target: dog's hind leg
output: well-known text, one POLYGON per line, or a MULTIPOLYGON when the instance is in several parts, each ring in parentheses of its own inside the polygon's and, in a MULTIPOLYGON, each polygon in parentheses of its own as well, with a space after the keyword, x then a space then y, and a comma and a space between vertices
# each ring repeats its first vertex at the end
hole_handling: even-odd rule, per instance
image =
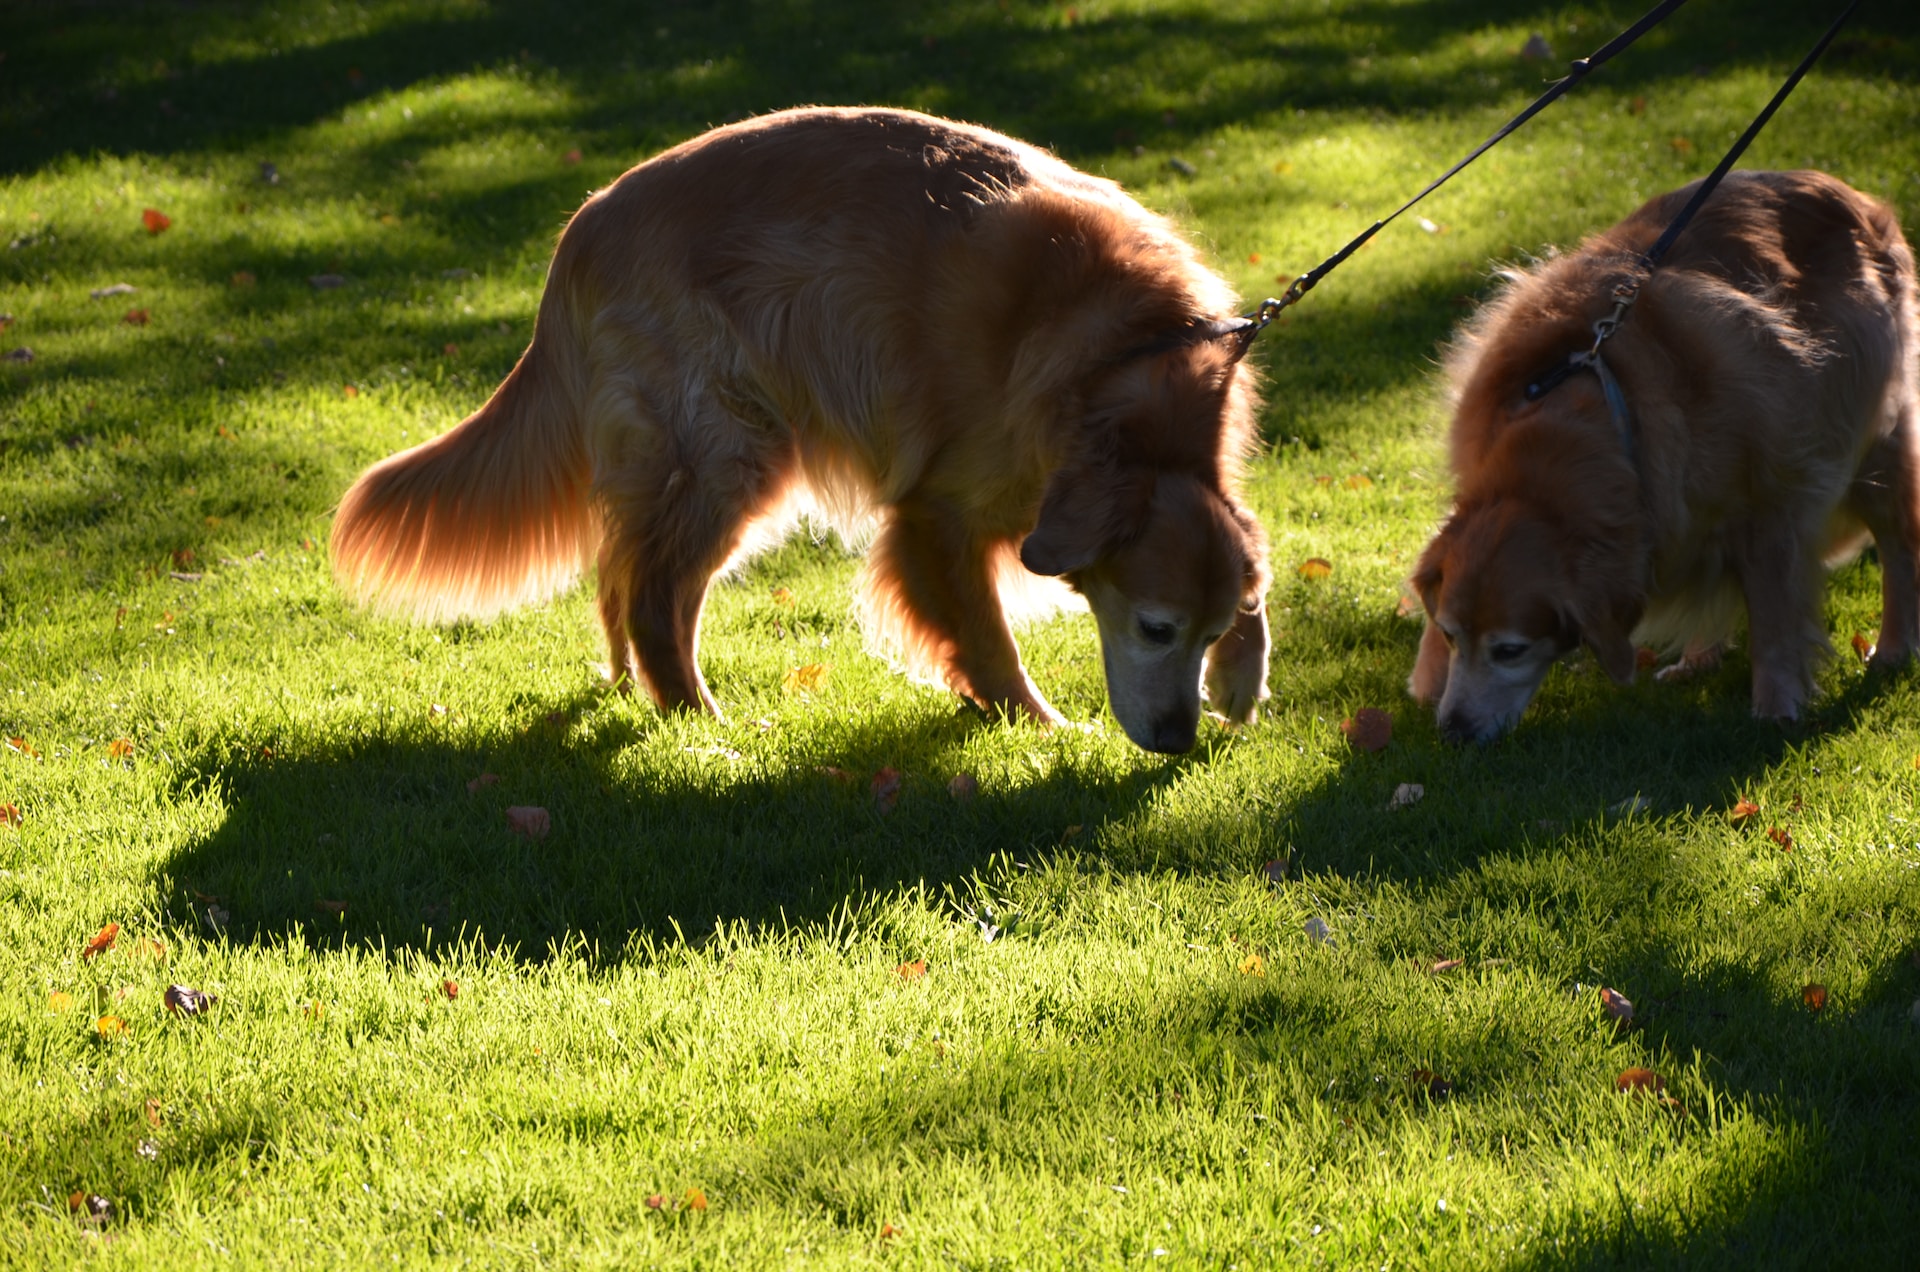
POLYGON ((1874 539, 1882 573, 1883 608, 1879 639, 1870 663, 1879 671, 1899 667, 1920 651, 1920 426, 1914 403, 1899 403, 1896 427, 1873 443, 1848 492, 1847 506, 1866 524, 1874 539))
POLYGON ((893 505, 869 553, 866 579, 868 612, 911 664, 938 668, 951 688, 988 709, 1057 724, 1062 718, 1045 700, 1024 671, 995 583, 995 567, 1005 545, 970 533, 958 511, 932 499, 912 498, 893 505))

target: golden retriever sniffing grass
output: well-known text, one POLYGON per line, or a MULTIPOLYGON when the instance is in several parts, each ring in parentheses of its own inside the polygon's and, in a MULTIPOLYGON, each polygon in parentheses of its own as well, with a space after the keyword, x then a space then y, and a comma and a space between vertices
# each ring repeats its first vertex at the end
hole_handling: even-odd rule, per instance
POLYGON ((1440 729, 1452 740, 1488 741, 1513 726, 1554 661, 1584 642, 1615 682, 1634 677, 1637 640, 1681 651, 1663 677, 1712 664, 1745 603, 1755 716, 1794 719, 1813 691, 1812 666, 1826 649, 1822 567, 1846 559, 1872 534, 1882 567, 1884 607, 1875 667, 1903 664, 1920 643, 1920 493, 1919 489, 1920 334, 1913 257, 1888 207, 1819 172, 1736 172, 1710 197, 1602 350, 1618 392, 1584 369, 1545 389, 1552 372, 1594 342, 1593 324, 1612 310, 1611 294, 1684 203, 1692 187, 1656 198, 1576 251, 1516 274, 1459 341, 1450 363, 1456 403, 1450 444, 1459 489, 1453 514, 1421 556, 1412 581, 1428 617, 1409 691, 1437 707, 1440 729))
POLYGON ((597 557, 599 608, 618 685, 642 676, 661 707, 718 711, 696 663, 698 624, 711 579, 815 507, 845 525, 878 518, 862 584, 868 629, 907 663, 993 711, 1059 720, 1022 668, 1000 595, 1030 572, 1063 578, 1089 601, 1100 632, 1112 710, 1131 739, 1152 751, 1183 752, 1195 742, 1202 685, 1230 721, 1248 721, 1267 692, 1266 562, 1262 529, 1237 500, 1239 469, 1251 442, 1254 392, 1243 341, 1219 331, 1236 298, 1182 237, 1108 181, 1086 176, 1032 147, 978 128, 892 110, 809 108, 714 130, 638 166, 585 203, 560 237, 529 349, 489 401, 451 432, 371 467, 344 496, 332 531, 334 570, 347 592, 379 609, 429 621, 483 616, 554 595, 597 557))

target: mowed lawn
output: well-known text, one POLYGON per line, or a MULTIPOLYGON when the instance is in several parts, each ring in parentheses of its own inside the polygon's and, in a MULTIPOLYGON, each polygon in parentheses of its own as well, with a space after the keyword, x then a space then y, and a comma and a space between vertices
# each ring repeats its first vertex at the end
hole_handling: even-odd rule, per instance
MULTIPOLYGON (((484 399, 526 343, 553 237, 583 196, 646 156, 719 122, 801 103, 884 103, 968 118, 1041 143, 1178 219, 1251 303, 1335 249, 1638 14, 1639 3, 1433 0, 578 3, 439 0, 67 4, 0 4, 0 353, 0 438, 0 1262, 118 1266, 1556 1268, 1913 1266, 1920 1207, 1920 678, 1868 678, 1852 644, 1879 621, 1872 554, 1833 576, 1822 701, 1795 727, 1750 720, 1744 652, 1698 683, 1615 688, 1584 658, 1555 670, 1520 730, 1488 749, 1450 749, 1402 691, 1420 632, 1402 583, 1449 501, 1438 352, 1496 275, 1705 172, 1823 27, 1830 5, 1699 0, 1370 245, 1257 343, 1267 399, 1250 494, 1273 543, 1274 699, 1261 722, 1170 759, 1134 750, 1109 716, 1091 619, 1068 613, 1022 633, 1028 667, 1071 726, 1002 726, 869 654, 849 612, 857 555, 804 535, 715 589, 701 654, 728 721, 673 717, 603 690, 590 579, 562 600, 490 623, 429 630, 347 607, 328 576, 330 508, 365 464, 450 426, 484 399), (1391 712, 1391 743, 1360 752, 1339 727, 1363 707, 1391 712), (197 1015, 167 1010, 169 985, 218 997, 197 1015), (546 809, 545 837, 515 833, 508 809, 546 809), (1617 1092, 1634 1067, 1663 1085, 1617 1092)), ((1748 167, 1822 167, 1891 202, 1920 235, 1920 12, 1873 0, 1752 150, 1748 167)))

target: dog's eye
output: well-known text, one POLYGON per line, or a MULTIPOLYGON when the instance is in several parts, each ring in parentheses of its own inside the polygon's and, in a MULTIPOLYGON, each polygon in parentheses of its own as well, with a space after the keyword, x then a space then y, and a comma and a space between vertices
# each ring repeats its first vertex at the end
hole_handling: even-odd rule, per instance
POLYGON ((1177 639, 1177 627, 1171 622, 1159 622, 1142 619, 1137 623, 1141 637, 1150 644, 1162 646, 1171 645, 1177 639))
POLYGON ((1489 656, 1493 662, 1505 664, 1512 663, 1524 657, 1530 648, 1530 644, 1514 642, 1503 642, 1493 645, 1489 651, 1489 656))

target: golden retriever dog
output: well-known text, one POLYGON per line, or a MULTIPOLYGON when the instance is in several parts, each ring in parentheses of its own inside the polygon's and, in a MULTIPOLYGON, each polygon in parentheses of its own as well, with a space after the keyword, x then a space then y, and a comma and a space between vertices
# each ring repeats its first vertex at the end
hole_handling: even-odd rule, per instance
POLYGON ((1248 721, 1266 694, 1265 538, 1237 493, 1256 403, 1244 332, 1229 331, 1235 296, 1166 220, 1040 150, 979 128, 890 109, 802 109, 723 127, 660 154, 588 199, 560 236, 528 350, 489 401, 449 433, 375 464, 344 495, 332 533, 333 569, 347 593, 379 610, 429 621, 483 617, 557 593, 597 559, 598 601, 616 685, 643 678, 660 707, 719 712, 697 665, 699 619, 713 578, 813 509, 842 526, 878 521, 862 581, 867 630, 904 662, 993 712, 1059 721, 1022 666, 1002 599, 1039 575, 1061 578, 1089 602, 1100 634, 1111 710, 1134 743, 1157 752, 1184 752, 1195 740, 1203 690, 1228 721, 1248 721))
POLYGON ((1826 652, 1822 567, 1847 559, 1871 533, 1882 569, 1883 614, 1874 667, 1904 664, 1920 640, 1920 490, 1916 490, 1920 339, 1913 258, 1892 210, 1827 175, 1805 172, 1734 172, 1707 201, 1601 350, 1601 370, 1568 370, 1568 356, 1594 345, 1594 323, 1611 312, 1615 287, 1639 276, 1638 262, 1695 188, 1659 196, 1576 251, 1515 274, 1459 341, 1449 362, 1455 405, 1450 441, 1458 491, 1452 515, 1422 554, 1412 580, 1428 618, 1408 690, 1419 702, 1437 704, 1440 730, 1452 741, 1490 741, 1514 725, 1554 661, 1585 643, 1613 681, 1633 679, 1638 641, 1681 654, 1661 676, 1689 674, 1716 661, 1745 602, 1754 715, 1791 721, 1810 698, 1816 659, 1826 652))

